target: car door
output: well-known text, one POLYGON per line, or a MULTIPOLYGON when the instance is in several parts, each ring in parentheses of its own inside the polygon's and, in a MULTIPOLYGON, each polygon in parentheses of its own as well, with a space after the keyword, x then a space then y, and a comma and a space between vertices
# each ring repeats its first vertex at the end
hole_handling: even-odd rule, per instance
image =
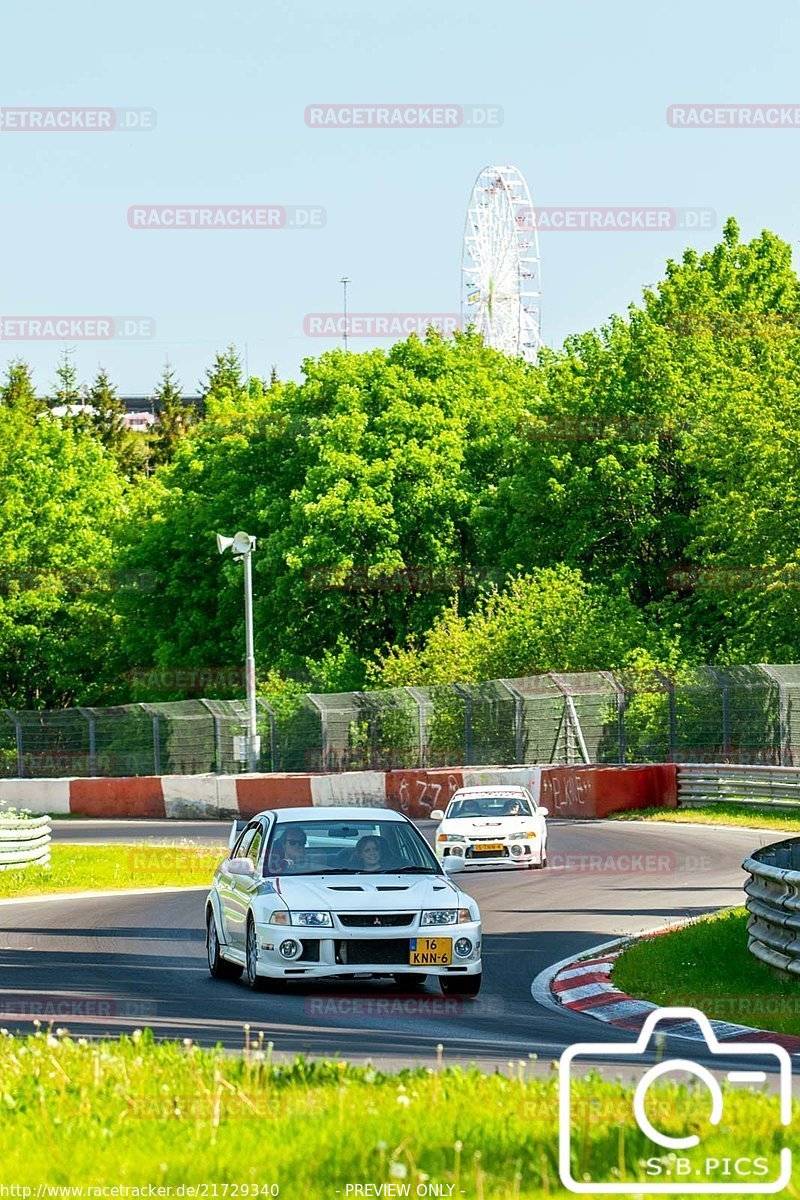
POLYGON ((229 899, 229 915, 228 922, 229 942, 234 948, 245 950, 246 920, 252 894, 260 881, 260 862, 265 830, 263 822, 257 821, 249 828, 237 851, 237 857, 249 859, 253 865, 254 875, 232 875, 229 899))
POLYGON ((236 945, 234 934, 238 904, 236 889, 237 877, 228 871, 227 865, 231 858, 245 857, 257 831, 256 823, 252 823, 245 828, 229 857, 219 868, 218 883, 218 894, 223 925, 222 936, 228 945, 236 945))

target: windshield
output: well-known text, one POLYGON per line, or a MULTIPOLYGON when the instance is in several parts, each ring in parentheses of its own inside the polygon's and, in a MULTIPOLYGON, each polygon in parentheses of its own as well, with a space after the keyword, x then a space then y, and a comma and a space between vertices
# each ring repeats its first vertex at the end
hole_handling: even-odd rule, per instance
POLYGON ((360 820, 335 821, 310 818, 304 821, 276 822, 265 857, 264 875, 377 874, 406 873, 440 874, 442 869, 421 834, 413 826, 403 821, 360 820))
POLYGON ((448 820, 467 818, 493 818, 511 816, 529 816, 533 815, 530 802, 525 797, 502 797, 482 796, 480 797, 466 797, 452 802, 446 814, 448 820))

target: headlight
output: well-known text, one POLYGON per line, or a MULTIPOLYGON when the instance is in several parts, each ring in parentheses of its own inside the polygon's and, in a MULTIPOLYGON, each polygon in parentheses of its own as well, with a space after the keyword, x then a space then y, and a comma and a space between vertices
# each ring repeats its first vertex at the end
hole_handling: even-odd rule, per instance
POLYGON ((329 911, 294 911, 278 910, 272 912, 268 919, 269 923, 284 926, 293 925, 311 927, 332 927, 332 919, 329 911))
POLYGON ((462 843, 466 843, 468 839, 464 836, 456 834, 438 834, 437 840, 441 842, 462 843))
POLYGON ((421 926, 442 925, 446 925, 469 922, 472 918, 468 909, 463 908, 461 909, 453 909, 423 910, 421 916, 421 926))
POLYGON ((327 911, 294 911, 289 914, 290 918, 291 924, 310 927, 332 927, 332 920, 331 913, 327 911))

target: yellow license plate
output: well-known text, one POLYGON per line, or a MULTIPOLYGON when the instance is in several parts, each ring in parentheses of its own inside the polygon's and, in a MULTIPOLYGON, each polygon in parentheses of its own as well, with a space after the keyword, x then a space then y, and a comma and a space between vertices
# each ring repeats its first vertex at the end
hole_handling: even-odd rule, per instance
POLYGON ((452 938, 417 938, 410 941, 409 965, 416 966, 439 966, 450 965, 452 960, 452 938))
POLYGON ((502 843, 489 842, 491 843, 479 843, 474 846, 474 850, 480 852, 502 852, 503 848, 504 848, 502 843))

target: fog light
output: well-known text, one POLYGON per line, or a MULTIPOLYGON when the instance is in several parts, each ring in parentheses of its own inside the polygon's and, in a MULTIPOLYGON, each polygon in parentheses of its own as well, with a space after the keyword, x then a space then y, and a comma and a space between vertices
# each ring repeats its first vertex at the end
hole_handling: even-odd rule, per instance
POLYGON ((456 955, 463 958, 468 956, 471 954, 473 947, 471 940, 465 937, 463 937, 456 940, 454 948, 456 955))
POLYGON ((524 852, 523 846, 519 844, 512 844, 510 851, 513 856, 517 857, 521 856, 524 852))
POLYGON ((293 939, 286 939, 279 945, 279 952, 285 959, 294 959, 301 951, 301 946, 293 939))

